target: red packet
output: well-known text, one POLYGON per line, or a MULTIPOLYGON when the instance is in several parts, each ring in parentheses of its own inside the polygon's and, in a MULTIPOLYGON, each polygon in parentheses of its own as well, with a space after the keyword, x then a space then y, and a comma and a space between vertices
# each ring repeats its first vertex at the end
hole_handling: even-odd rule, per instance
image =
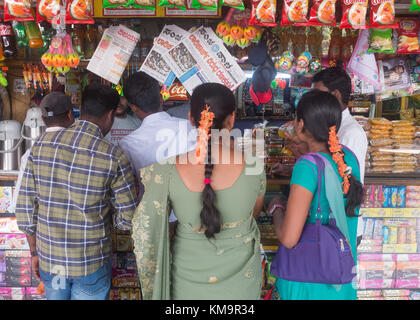
POLYGON ((411 54, 420 53, 420 47, 419 43, 418 36, 420 25, 419 18, 399 18, 397 19, 399 27, 397 30, 398 34, 398 45, 396 53, 399 54, 411 54))
POLYGON ((376 28, 398 28, 398 24, 395 20, 395 11, 394 0, 370 0, 370 20, 369 27, 376 28))
POLYGON ((366 17, 368 4, 368 0, 342 0, 342 8, 343 12, 342 19, 340 24, 340 28, 366 29, 366 17))
POLYGON ((336 14, 336 0, 313 0, 313 4, 310 12, 309 25, 312 26, 335 25, 336 23, 335 12, 336 14))
POLYGON ((31 10, 31 4, 30 0, 4 0, 4 21, 29 21, 34 20, 34 17, 31 10))
POLYGON ((307 12, 308 14, 308 0, 284 0, 282 15, 281 26, 293 25, 294 26, 308 26, 307 12))
POLYGON ((68 0, 67 2, 66 15, 65 20, 66 24, 94 24, 94 21, 91 16, 92 0, 68 0))
POLYGON ((277 0, 251 0, 252 6, 251 15, 249 21, 249 25, 256 25, 269 27, 273 27, 277 26, 276 19, 276 6, 277 0))
POLYGON ((37 22, 46 21, 50 23, 60 24, 59 18, 60 14, 60 0, 38 0, 37 5, 37 22))

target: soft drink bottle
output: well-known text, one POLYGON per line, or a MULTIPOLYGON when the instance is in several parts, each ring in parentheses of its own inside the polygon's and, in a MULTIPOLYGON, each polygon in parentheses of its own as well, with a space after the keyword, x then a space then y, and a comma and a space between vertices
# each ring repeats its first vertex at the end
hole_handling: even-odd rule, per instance
POLYGON ((14 56, 17 54, 13 30, 11 25, 9 24, 4 23, 0 24, 0 32, 1 42, 2 40, 3 53, 6 58, 14 56))

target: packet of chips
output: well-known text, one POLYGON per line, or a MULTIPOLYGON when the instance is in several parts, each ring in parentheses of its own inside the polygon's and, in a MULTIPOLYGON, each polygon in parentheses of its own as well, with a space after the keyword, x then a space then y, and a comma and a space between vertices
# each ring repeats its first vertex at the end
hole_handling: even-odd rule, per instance
POLYGON ((310 12, 309 23, 310 27, 311 26, 336 25, 335 11, 336 13, 336 0, 313 0, 313 4, 310 12))
POLYGON ((420 11, 420 1, 418 0, 411 0, 411 4, 410 11, 420 11))
POLYGON ((308 0, 284 0, 283 9, 282 15, 281 26, 286 26, 290 25, 297 26, 308 26, 308 21, 307 17, 308 11, 308 0))
POLYGON ((162 7, 173 8, 177 8, 186 11, 186 9, 185 0, 160 0, 159 2, 159 6, 162 7))
POLYGON ((60 14, 60 0, 38 0, 37 7, 37 22, 46 21, 50 23, 60 24, 59 18, 60 14))
POLYGON ((66 13, 65 20, 66 24, 94 24, 94 21, 91 16, 92 4, 92 0, 68 0, 67 3, 66 13))
POLYGON ((369 27, 374 28, 398 28, 398 24, 395 19, 395 11, 394 0, 370 0, 370 12, 369 27))
POLYGON ((242 0, 220 0, 220 6, 226 6, 230 7, 243 11, 245 9, 244 4, 242 0))
POLYGON ((129 5, 131 1, 129 0, 103 0, 103 8, 110 8, 125 7, 129 6, 129 5))
POLYGON ((368 53, 386 53, 390 54, 395 53, 392 42, 392 29, 385 29, 374 28, 370 29, 370 37, 368 53))
POLYGON ((276 19, 276 4, 277 4, 276 0, 251 0, 252 5, 251 14, 248 25, 256 25, 269 27, 273 27, 277 26, 276 19))
POLYGON ((342 13, 343 11, 342 19, 340 24, 340 28, 366 29, 366 17, 368 4, 368 0, 342 0, 342 13))
POLYGON ((416 18, 397 18, 399 27, 397 30, 398 36, 398 45, 396 53, 399 54, 411 54, 420 53, 420 49, 418 37, 419 30, 420 26, 420 21, 416 18))
POLYGON ((31 10, 31 1, 29 0, 4 0, 4 20, 5 22, 10 21, 30 21, 34 20, 34 17, 31 10))
MULTIPOLYGON (((204 9, 212 11, 217 11, 218 9, 218 0, 192 0, 192 4, 191 7, 195 9, 204 9)), ((135 0, 138 1, 140 0, 135 0)))

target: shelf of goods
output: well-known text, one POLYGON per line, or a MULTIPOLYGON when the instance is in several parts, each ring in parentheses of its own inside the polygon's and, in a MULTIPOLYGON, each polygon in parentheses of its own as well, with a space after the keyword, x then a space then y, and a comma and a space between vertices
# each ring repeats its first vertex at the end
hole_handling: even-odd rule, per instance
MULTIPOLYGON (((32 276, 32 271, 29 246, 25 235, 19 231, 12 206, 12 199, 15 189, 14 185, 18 175, 18 171, 0 171, 0 300, 46 300, 45 295, 37 293, 37 287, 40 283, 32 276)), ((112 284, 110 295, 110 300, 141 300, 141 294, 140 285, 137 272, 136 260, 133 251, 133 241, 129 232, 123 231, 116 231, 111 235, 112 241, 112 284)))

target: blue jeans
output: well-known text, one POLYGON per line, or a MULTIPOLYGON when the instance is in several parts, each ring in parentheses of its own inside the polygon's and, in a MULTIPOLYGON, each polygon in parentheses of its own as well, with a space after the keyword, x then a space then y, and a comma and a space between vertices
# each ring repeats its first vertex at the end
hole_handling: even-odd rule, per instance
POLYGON ((41 280, 43 281, 44 285, 46 298, 49 300, 108 300, 111 284, 111 259, 108 259, 108 262, 95 272, 84 277, 70 278, 66 278, 52 274, 47 273, 41 270, 40 271, 41 280))

